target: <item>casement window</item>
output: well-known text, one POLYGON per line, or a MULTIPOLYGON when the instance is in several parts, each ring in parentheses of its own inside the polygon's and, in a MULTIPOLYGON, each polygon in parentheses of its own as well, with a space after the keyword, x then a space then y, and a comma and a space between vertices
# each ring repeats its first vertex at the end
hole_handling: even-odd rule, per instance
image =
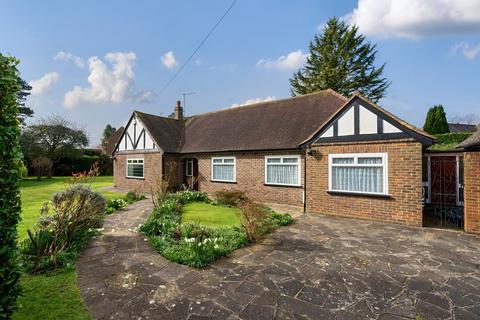
POLYGON ((186 159, 185 162, 185 173, 187 177, 189 177, 193 176, 193 159, 186 159))
POLYGON ((212 181, 227 182, 236 182, 236 161, 235 157, 211 157, 211 166, 212 164, 211 173, 212 181))
POLYGON ((265 184, 277 185, 294 186, 300 186, 300 175, 300 156, 265 156, 265 184))
POLYGON ((368 153, 364 154, 329 154, 329 191, 346 192, 350 193, 388 195, 388 157, 387 153, 368 153))
POLYGON ((127 159, 126 172, 126 176, 129 178, 144 178, 144 159, 127 159))

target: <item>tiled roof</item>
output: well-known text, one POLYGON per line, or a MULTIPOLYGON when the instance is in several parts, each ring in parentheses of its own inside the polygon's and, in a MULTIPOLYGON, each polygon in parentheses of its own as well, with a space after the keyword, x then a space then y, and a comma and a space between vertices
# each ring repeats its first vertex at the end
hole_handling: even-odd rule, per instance
POLYGON ((347 99, 331 90, 325 90, 319 92, 296 97, 259 103, 241 107, 231 108, 192 117, 186 123, 184 144, 181 149, 183 153, 222 151, 268 150, 281 149, 291 149, 298 148, 301 143, 313 133, 345 103, 347 99))
POLYGON ((477 126, 475 125, 470 124, 454 123, 448 123, 449 128, 451 133, 466 132, 473 132, 477 131, 477 126))
POLYGON ((480 130, 478 130, 468 138, 463 141, 457 145, 456 149, 463 149, 480 148, 480 130))

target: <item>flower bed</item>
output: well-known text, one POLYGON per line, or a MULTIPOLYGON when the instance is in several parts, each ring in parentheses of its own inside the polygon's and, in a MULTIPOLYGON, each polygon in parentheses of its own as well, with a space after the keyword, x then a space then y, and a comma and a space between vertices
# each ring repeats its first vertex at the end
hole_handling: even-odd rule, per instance
MULTIPOLYGON (((205 267, 220 257, 246 245, 252 241, 242 222, 242 227, 208 227, 195 223, 182 223, 182 205, 193 202, 205 202, 220 205, 210 201, 205 193, 190 191, 185 191, 167 195, 154 210, 144 225, 139 228, 148 238, 153 248, 166 258, 171 261, 197 268, 205 267)), ((269 232, 282 225, 290 224, 293 220, 290 215, 274 213, 269 209, 262 207, 265 211, 261 223, 262 233, 269 232)))

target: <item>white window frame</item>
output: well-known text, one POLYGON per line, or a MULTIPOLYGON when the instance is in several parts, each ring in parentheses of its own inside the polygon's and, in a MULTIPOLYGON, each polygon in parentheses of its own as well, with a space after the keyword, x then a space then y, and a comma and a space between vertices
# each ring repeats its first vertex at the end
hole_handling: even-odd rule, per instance
POLYGON ((265 165, 264 167, 265 185, 292 186, 297 187, 301 186, 301 156, 299 155, 268 155, 270 156, 265 156, 265 161, 264 159, 265 165), (283 159, 287 159, 286 158, 292 159, 293 158, 297 159, 297 169, 298 183, 294 184, 273 183, 269 182, 268 181, 267 172, 268 174, 268 165, 292 165, 292 163, 283 163, 283 159), (273 163, 269 164, 267 159, 273 159, 273 158, 277 159, 280 158, 282 162, 278 163, 273 163))
POLYGON ((185 176, 188 177, 192 177, 193 175, 193 158, 187 158, 185 162, 185 176), (191 174, 188 174, 189 169, 188 171, 189 165, 191 168, 191 174))
MULTIPOLYGON (((144 158, 129 158, 127 159, 126 160, 126 176, 127 178, 140 179, 144 179, 145 171, 145 163, 144 158), (143 168, 143 172, 142 177, 134 176, 129 176, 128 173, 128 169, 129 161, 133 161, 132 160, 142 161, 143 168)), ((135 163, 138 164, 140 163, 135 163)))
POLYGON ((328 192, 349 193, 355 194, 376 195, 382 195, 386 196, 389 195, 388 190, 388 153, 348 153, 344 154, 329 154, 328 163, 328 192), (380 157, 382 158, 383 176, 383 192, 379 193, 375 192, 358 191, 338 190, 334 190, 332 187, 332 167, 336 166, 343 167, 379 167, 379 164, 358 164, 358 158, 378 158, 380 157), (333 158, 354 158, 354 164, 333 164, 333 158))
POLYGON ((211 181, 217 182, 221 182, 236 183, 236 157, 228 156, 226 157, 211 157, 211 181), (233 158, 233 180, 228 180, 214 179, 213 172, 214 174, 214 170, 213 170, 215 163, 214 165, 214 160, 220 160, 218 159, 222 160, 222 163, 218 163, 218 165, 223 165, 227 164, 228 165, 232 165, 229 163, 224 163, 224 160, 232 160, 233 158))

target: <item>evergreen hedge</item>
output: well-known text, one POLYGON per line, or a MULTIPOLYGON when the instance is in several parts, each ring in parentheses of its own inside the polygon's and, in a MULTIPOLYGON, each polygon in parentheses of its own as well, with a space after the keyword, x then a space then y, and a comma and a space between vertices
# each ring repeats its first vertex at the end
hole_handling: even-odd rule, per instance
POLYGON ((21 153, 18 140, 20 132, 19 121, 18 94, 22 88, 18 69, 16 67, 19 62, 16 58, 0 54, 0 319, 9 319, 16 307, 16 299, 20 292, 18 281, 21 273, 18 256, 17 237, 17 225, 20 219, 21 204, 20 199, 20 188, 19 184, 20 176, 21 153))

